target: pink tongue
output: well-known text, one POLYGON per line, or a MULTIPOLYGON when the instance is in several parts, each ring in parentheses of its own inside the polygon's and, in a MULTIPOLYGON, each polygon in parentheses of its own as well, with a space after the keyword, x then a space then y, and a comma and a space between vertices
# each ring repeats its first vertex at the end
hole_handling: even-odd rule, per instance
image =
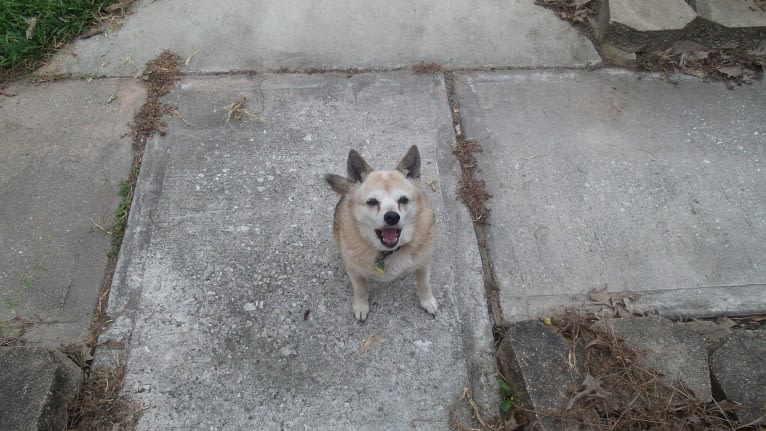
POLYGON ((398 238, 398 233, 397 229, 389 228, 385 228, 387 229, 381 229, 381 235, 384 241, 385 242, 391 244, 397 242, 398 238))

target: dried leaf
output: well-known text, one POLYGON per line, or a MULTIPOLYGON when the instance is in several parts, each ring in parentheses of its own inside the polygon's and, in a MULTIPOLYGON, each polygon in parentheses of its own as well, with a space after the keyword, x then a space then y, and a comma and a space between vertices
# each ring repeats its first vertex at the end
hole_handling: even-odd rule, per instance
POLYGON ((717 70, 724 75, 725 75, 730 78, 736 78, 741 76, 743 71, 741 66, 725 66, 721 67, 718 67, 717 70))
POLYGON ((716 318, 716 323, 720 325, 725 328, 729 329, 732 328, 737 325, 737 323, 731 319, 727 317, 724 316, 717 319, 716 318))
POLYGON ((525 425, 523 424, 519 424, 514 415, 511 415, 511 417, 505 420, 504 427, 504 431, 515 431, 525 425))
POLYGON ((597 335, 594 339, 589 342, 584 348, 587 349, 594 346, 609 346, 610 342, 602 337, 601 335, 597 335))
POLYGON ((118 10, 122 12, 128 5, 127 2, 118 2, 110 5, 105 8, 105 12, 112 13, 118 10))
POLYGON ((645 316, 651 314, 655 314, 654 310, 650 309, 650 308, 638 305, 631 297, 624 297, 623 301, 626 310, 630 313, 637 316, 645 316))
POLYGON ((382 340, 382 336, 379 334, 374 334, 368 338, 362 345, 359 350, 360 357, 361 356, 363 356, 369 348, 370 347, 374 344, 382 340))
POLYGON ((597 398, 606 398, 611 396, 612 394, 602 388, 600 380, 594 377, 588 372, 582 383, 583 389, 575 394, 570 400, 567 407, 567 410, 572 409, 576 404, 582 400, 587 400, 597 398))
POLYGON ((28 40, 32 39, 37 24, 37 20, 36 16, 31 18, 25 18, 24 20, 28 27, 27 26, 26 33, 26 39, 28 40))
POLYGON ((185 62, 185 66, 188 66, 193 58, 195 56, 200 53, 200 50, 197 50, 188 56, 185 62))
POLYGON ((685 73, 696 77, 699 78, 703 79, 707 77, 707 75, 703 69, 697 68, 687 68, 689 69, 685 69, 685 73))
POLYGON ((611 306, 610 294, 606 290, 606 286, 601 289, 602 290, 595 289, 591 291, 588 295, 590 300, 594 302, 595 304, 599 304, 611 306))

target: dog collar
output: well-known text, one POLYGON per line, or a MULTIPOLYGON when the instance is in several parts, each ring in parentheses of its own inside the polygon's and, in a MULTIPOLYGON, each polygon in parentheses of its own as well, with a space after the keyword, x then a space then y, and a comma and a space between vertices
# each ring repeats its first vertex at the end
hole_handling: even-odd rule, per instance
POLYGON ((385 258, 396 252, 400 250, 401 246, 393 250, 387 251, 383 251, 379 252, 376 258, 375 263, 375 270, 381 274, 385 274, 385 258))

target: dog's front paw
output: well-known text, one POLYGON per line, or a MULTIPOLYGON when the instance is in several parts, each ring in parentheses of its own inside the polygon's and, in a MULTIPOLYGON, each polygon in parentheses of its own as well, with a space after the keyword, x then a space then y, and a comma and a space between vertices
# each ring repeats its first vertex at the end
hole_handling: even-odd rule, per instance
POLYGON ((356 319, 361 322, 365 321, 368 315, 369 311, 369 304, 365 301, 358 301, 354 300, 352 305, 353 311, 356 319))
POLYGON ((425 311, 435 317, 438 307, 435 299, 432 295, 427 298, 421 299, 420 302, 421 307, 425 309, 425 311))

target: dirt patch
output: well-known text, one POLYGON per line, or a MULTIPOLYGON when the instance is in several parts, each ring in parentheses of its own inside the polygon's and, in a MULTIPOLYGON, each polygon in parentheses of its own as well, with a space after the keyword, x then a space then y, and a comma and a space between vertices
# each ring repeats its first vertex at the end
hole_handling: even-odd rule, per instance
POLYGON ((181 74, 180 69, 180 57, 175 53, 169 50, 164 50, 159 57, 148 62, 141 77, 147 83, 147 100, 135 116, 132 125, 134 150, 142 153, 147 140, 156 132, 164 134, 162 130, 166 125, 162 118, 175 112, 176 108, 161 101, 160 98, 169 92, 170 88, 175 85, 181 74))
POLYGON ((475 223, 481 226, 486 225, 489 217, 490 211, 487 205, 487 201, 491 198, 491 194, 487 193, 485 181, 476 177, 476 171, 477 161, 474 155, 483 151, 478 140, 471 138, 458 137, 457 143, 452 153, 457 157, 461 164, 462 170, 462 178, 457 190, 458 196, 467 206, 475 223))
POLYGON ((598 15, 599 10, 598 1, 590 0, 536 0, 535 4, 554 10, 558 17, 575 25, 584 30, 590 35, 592 35, 592 28, 589 23, 589 18, 598 15))
POLYGON ((689 390, 671 382, 658 372, 644 367, 639 353, 614 336, 597 317, 568 313, 552 319, 552 323, 565 338, 570 346, 568 361, 571 367, 577 367, 583 377, 581 385, 568 395, 569 401, 566 407, 544 414, 565 423, 574 424, 587 430, 690 430, 761 430, 755 424, 739 424, 736 419, 737 405, 727 400, 707 402, 693 396, 689 390))
POLYGON ((415 74, 444 74, 452 117, 452 121, 456 139, 456 143, 452 152, 460 162, 462 173, 461 181, 458 187, 457 194, 467 207, 475 224, 482 226, 486 225, 489 217, 490 210, 487 205, 487 201, 492 197, 487 191, 485 182, 476 175, 477 161, 474 155, 483 151, 478 139, 465 137, 460 118, 460 110, 454 92, 454 77, 452 71, 436 63, 420 63, 411 68, 415 74))
POLYGON ((78 398, 68 412, 68 429, 83 431, 123 431, 135 429, 138 420, 143 409, 137 406, 120 394, 124 382, 125 370, 121 364, 117 364, 112 368, 96 369, 92 370, 78 398))
MULTIPOLYGON (((662 51, 624 52, 629 56, 635 55, 635 61, 627 60, 626 64, 612 64, 619 66, 631 65, 636 71, 659 73, 668 76, 679 74, 685 74, 712 81, 726 81, 731 89, 736 85, 746 84, 756 79, 761 79, 766 69, 766 57, 762 52, 757 54, 744 48, 738 49, 725 49, 709 48, 687 41, 680 41, 672 48, 662 51)), ((559 18, 570 23, 592 41, 596 49, 604 53, 593 26, 599 15, 599 2, 595 0, 536 0, 536 4, 553 10, 559 18)), ((608 55, 602 55, 603 60, 608 63, 610 60, 608 55)), ((672 79, 668 79, 672 83, 676 82, 672 79)))
POLYGON ((756 79, 761 79, 766 68, 766 58, 750 54, 743 50, 716 50, 699 49, 690 51, 672 51, 640 53, 637 56, 637 66, 639 70, 662 73, 666 75, 681 73, 708 80, 725 81, 737 85, 746 84, 756 79))

